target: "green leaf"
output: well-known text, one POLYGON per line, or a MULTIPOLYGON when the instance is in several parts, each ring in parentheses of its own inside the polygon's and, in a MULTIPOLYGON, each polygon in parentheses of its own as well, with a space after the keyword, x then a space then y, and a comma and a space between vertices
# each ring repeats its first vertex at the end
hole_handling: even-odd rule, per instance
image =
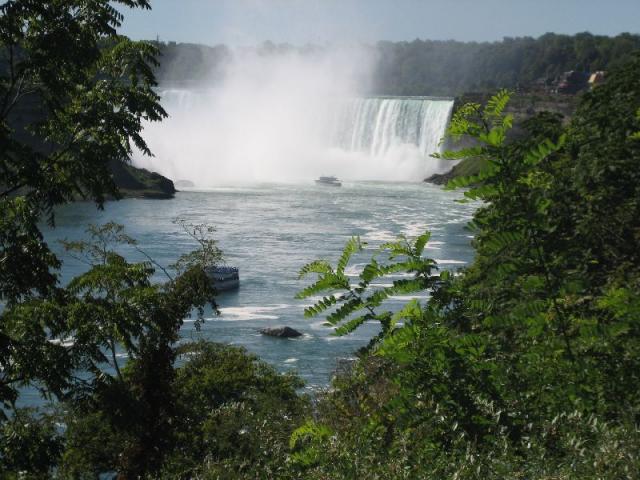
POLYGON ((427 231, 416 239, 414 246, 414 255, 419 256, 421 256, 431 236, 431 233, 427 231))
POLYGON ((373 319, 370 314, 365 314, 367 315, 360 316, 350 320, 344 324, 335 329, 332 335, 337 336, 343 336, 351 333, 357 329, 361 325, 367 321, 373 319))
POLYGON ((303 266, 299 271, 298 278, 301 279, 311 273, 322 274, 332 274, 333 270, 331 266, 327 261, 321 260, 317 260, 303 266))
POLYGON ((341 256, 337 264, 336 272, 338 275, 342 275, 352 255, 357 252, 362 250, 362 244, 359 237, 352 237, 346 244, 343 251, 341 256))
POLYGON ((510 101, 511 95, 509 91, 505 89, 498 92, 488 100, 483 112, 483 116, 488 120, 495 120, 501 118, 502 114, 508 103, 510 101))

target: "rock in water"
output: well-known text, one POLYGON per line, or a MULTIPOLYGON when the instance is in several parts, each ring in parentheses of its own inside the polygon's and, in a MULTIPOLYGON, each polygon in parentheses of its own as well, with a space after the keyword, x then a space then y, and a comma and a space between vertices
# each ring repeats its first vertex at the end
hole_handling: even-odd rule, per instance
POLYGON ((298 337, 302 335, 299 331, 287 326, 281 326, 279 327, 269 327, 260 329, 260 333, 265 335, 282 338, 293 338, 298 337))

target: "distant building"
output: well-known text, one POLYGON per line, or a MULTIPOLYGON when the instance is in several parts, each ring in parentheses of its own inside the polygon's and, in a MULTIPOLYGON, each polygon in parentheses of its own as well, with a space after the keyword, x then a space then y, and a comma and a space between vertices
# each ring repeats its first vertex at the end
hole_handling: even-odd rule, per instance
POLYGON ((589 87, 589 73, 574 71, 563 72, 556 80, 555 85, 555 92, 565 94, 575 94, 589 87))
POLYGON ((590 75, 588 82, 591 89, 592 89, 597 86, 602 84, 605 83, 606 79, 606 72, 604 71, 596 71, 590 75))

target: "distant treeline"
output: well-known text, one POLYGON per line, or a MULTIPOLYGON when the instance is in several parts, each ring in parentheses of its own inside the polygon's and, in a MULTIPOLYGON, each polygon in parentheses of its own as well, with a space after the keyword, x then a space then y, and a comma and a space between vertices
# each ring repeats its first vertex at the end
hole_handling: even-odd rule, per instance
MULTIPOLYGON (((549 33, 536 39, 531 37, 506 38, 498 42, 474 42, 415 40, 410 42, 380 42, 371 47, 378 58, 374 72, 371 93, 390 95, 458 95, 472 91, 484 92, 502 88, 529 88, 542 81, 555 78, 563 72, 571 70, 586 71, 608 70, 625 62, 633 51, 640 49, 640 35, 625 33, 612 37, 580 33, 572 36, 549 33)), ((170 42, 160 44, 162 55, 157 75, 161 83, 188 83, 207 74, 216 78, 222 74, 224 64, 233 57, 232 50, 224 45, 214 47, 170 42)), ((263 54, 276 54, 293 51, 312 54, 324 48, 311 46, 300 48, 266 42, 256 50, 263 54)))
POLYGON ((615 37, 597 36, 587 33, 582 33, 572 36, 548 33, 536 39, 530 37, 516 38, 506 38, 502 41, 490 43, 468 43, 448 41, 379 42, 377 48, 380 53, 380 60, 374 78, 376 89, 381 93, 404 95, 444 94, 456 95, 471 91, 487 91, 503 88, 529 87, 541 80, 555 77, 568 70, 588 71, 607 70, 628 60, 632 51, 640 49, 640 35, 622 34, 615 37))
POLYGON ((190 83, 203 78, 218 78, 221 74, 224 66, 232 57, 231 51, 225 44, 212 47, 198 44, 167 42, 169 43, 158 42, 161 54, 159 58, 160 64, 156 70, 156 76, 160 84, 175 84, 190 83))

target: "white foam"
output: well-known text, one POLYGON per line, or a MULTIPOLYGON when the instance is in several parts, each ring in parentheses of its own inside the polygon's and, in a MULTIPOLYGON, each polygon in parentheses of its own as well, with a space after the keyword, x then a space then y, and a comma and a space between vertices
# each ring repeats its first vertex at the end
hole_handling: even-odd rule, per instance
POLYGON ((224 307, 219 309, 222 316, 216 318, 216 320, 229 321, 241 321, 261 319, 265 319, 274 320, 279 318, 279 316, 269 312, 272 312, 288 308, 291 305, 279 304, 280 305, 262 306, 230 307, 224 307))
POLYGON ((385 278, 412 278, 416 275, 412 273, 395 273, 393 274, 389 274, 385 275, 385 278))
POLYGON ((452 259, 435 259, 435 261, 439 264, 467 264, 467 262, 465 261, 456 260, 452 259))
POLYGON ((405 225, 403 230, 403 234, 410 238, 417 237, 424 234, 428 230, 428 226, 423 223, 417 223, 413 222, 405 225))
POLYGON ((346 267, 344 272, 347 277, 355 277, 359 276, 362 272, 366 264, 364 263, 358 263, 360 264, 355 264, 349 265, 346 267))
POLYGON ((392 232, 388 230, 374 230, 376 231, 371 231, 367 233, 363 236, 364 240, 368 241, 385 242, 389 242, 397 240, 397 235, 392 232))
POLYGON ((430 298, 430 296, 428 295, 398 295, 396 296, 392 296, 388 297, 391 299, 400 300, 425 300, 430 298))

